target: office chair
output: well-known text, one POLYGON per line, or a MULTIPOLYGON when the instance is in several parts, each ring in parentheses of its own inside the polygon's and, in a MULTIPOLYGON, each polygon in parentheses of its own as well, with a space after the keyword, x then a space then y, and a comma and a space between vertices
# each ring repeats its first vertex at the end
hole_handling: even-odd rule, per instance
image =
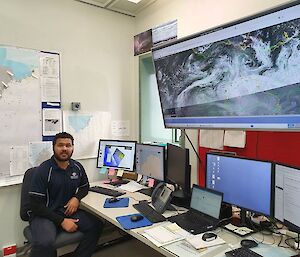
MULTIPOLYGON (((23 221, 29 221, 30 204, 29 195, 29 191, 31 186, 31 182, 34 172, 36 172, 37 168, 35 167, 27 170, 24 175, 21 191, 20 215, 20 216, 23 221)), ((56 249, 72 244, 79 242, 83 236, 83 233, 79 231, 73 232, 75 233, 70 233, 63 231, 59 232, 58 232, 55 243, 55 247, 56 249)), ((24 228, 23 232, 24 236, 30 245, 32 241, 32 237, 30 227, 29 225, 24 228)))

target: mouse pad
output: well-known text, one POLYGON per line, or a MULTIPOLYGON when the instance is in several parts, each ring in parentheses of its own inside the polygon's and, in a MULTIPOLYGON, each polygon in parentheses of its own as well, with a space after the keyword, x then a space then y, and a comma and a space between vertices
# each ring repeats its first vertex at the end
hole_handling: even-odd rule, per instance
POLYGON ((119 198, 118 197, 119 201, 110 203, 109 200, 111 198, 106 198, 106 199, 103 206, 105 208, 117 208, 128 207, 129 203, 129 198, 127 197, 123 198, 119 198))
POLYGON ((149 221, 146 217, 139 213, 135 213, 133 214, 122 216, 116 217, 117 220, 124 229, 128 230, 142 227, 151 226, 153 223, 149 221), (138 215, 142 215, 144 218, 141 220, 134 222, 131 221, 131 217, 138 214, 138 215))

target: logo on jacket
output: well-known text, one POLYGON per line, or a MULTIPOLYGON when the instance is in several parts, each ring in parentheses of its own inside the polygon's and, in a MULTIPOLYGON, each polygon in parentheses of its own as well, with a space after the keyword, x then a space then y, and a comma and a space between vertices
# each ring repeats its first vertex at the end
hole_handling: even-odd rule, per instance
POLYGON ((72 179, 78 179, 78 174, 75 172, 73 172, 70 177, 72 179))

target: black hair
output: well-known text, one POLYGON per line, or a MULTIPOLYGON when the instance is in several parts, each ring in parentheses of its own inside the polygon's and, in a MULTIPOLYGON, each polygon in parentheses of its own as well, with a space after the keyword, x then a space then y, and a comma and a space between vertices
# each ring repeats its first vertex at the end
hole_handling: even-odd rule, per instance
POLYGON ((62 138, 67 138, 71 139, 72 143, 73 146, 74 144, 74 139, 72 135, 66 132, 59 132, 61 133, 57 133, 54 138, 52 142, 53 149, 56 143, 57 139, 62 138))

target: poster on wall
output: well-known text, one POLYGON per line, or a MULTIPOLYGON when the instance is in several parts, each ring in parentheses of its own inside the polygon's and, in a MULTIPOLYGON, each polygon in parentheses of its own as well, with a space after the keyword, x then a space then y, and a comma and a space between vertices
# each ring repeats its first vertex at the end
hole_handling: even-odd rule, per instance
POLYGON ((150 51, 152 46, 152 29, 150 29, 146 31, 134 36, 134 56, 150 51))
POLYGON ((168 22, 157 26, 152 29, 152 38, 153 46, 163 43, 170 40, 177 39, 177 20, 173 20, 173 21, 168 22))

